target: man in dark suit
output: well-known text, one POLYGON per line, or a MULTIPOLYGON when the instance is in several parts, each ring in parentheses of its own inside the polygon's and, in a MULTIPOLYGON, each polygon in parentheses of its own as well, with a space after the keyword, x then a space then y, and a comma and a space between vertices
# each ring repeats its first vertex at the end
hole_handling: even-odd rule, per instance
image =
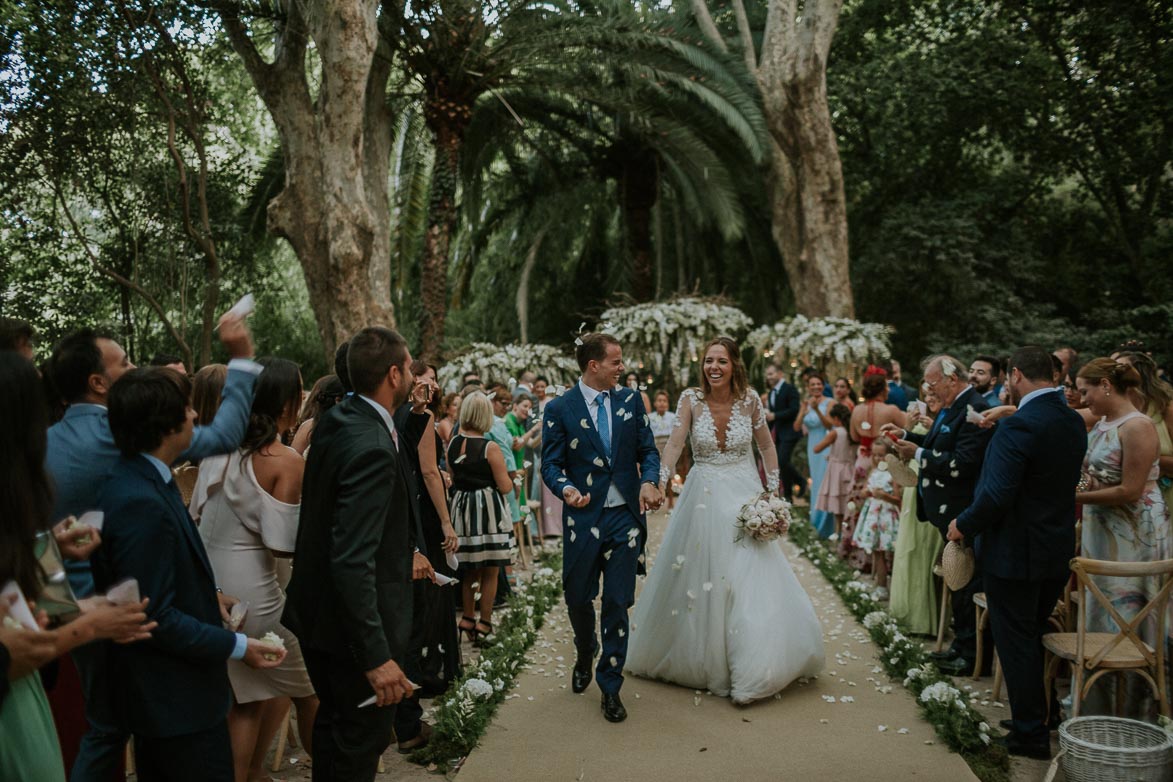
MULTIPOLYGON (((902 460, 916 459, 920 466, 917 510, 919 519, 933 524, 944 538, 950 521, 971 502, 991 432, 966 419, 970 408, 979 413, 988 407, 968 382, 964 364, 951 356, 933 356, 926 362, 923 374, 925 385, 932 390, 942 402, 942 409, 928 434, 918 435, 887 424, 882 431, 895 431, 901 434, 894 447, 902 460)), ((976 592, 981 591, 980 578, 976 576, 969 584, 952 594, 952 604, 954 640, 950 649, 936 656, 942 670, 953 675, 973 668, 976 652, 976 625, 972 599, 976 592)))
POLYGON ((1057 723, 1058 705, 1044 700, 1042 636, 1069 575, 1069 562, 1075 547, 1075 492, 1088 439, 1082 419, 1066 405, 1061 389, 1053 387, 1051 357, 1041 347, 1023 347, 1012 354, 1007 381, 1011 402, 1019 407, 1016 413, 998 423, 991 440, 973 501, 950 525, 947 536, 952 540, 981 538, 978 553, 995 645, 1003 665, 1012 714, 1005 743, 1011 754, 1050 758, 1050 747, 1046 719, 1049 705, 1052 718, 1057 723))
POLYGON ((791 462, 793 450, 801 437, 801 432, 794 429, 794 422, 800 407, 799 392, 793 384, 786 382, 785 377, 778 365, 772 362, 765 368, 765 380, 769 389, 767 403, 767 420, 771 425, 780 470, 781 486, 785 499, 791 500, 794 485, 799 485, 798 496, 803 496, 806 486, 806 481, 791 462))
POLYGON ((413 525, 408 484, 399 461, 401 444, 391 414, 406 400, 412 385, 411 356, 401 335, 383 327, 368 327, 351 339, 346 360, 354 393, 326 413, 316 425, 305 473, 294 569, 282 621, 298 637, 320 705, 313 729, 315 782, 357 782, 374 779, 379 758, 391 742, 395 709, 390 707, 410 695, 413 688, 402 669, 408 649, 412 621, 413 525), (374 694, 374 706, 360 706, 374 694))
POLYGON ((122 455, 103 486, 98 503, 105 515, 101 546, 93 560, 95 584, 101 593, 124 579, 136 578, 142 595, 150 598, 146 614, 158 624, 149 641, 131 645, 107 645, 105 670, 110 679, 119 726, 134 735, 137 773, 140 780, 233 780, 233 764, 226 719, 231 700, 226 660, 239 658, 256 669, 277 666, 285 651, 223 628, 213 573, 201 540, 168 467, 190 446, 195 415, 188 403, 190 387, 186 377, 166 368, 131 369, 112 386, 108 399, 109 428, 122 455))

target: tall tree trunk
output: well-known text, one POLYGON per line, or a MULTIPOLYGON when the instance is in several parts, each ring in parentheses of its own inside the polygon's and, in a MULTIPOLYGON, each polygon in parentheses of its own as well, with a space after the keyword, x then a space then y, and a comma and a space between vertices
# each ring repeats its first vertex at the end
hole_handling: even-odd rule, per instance
POLYGON ((799 313, 810 316, 836 316, 854 318, 855 310, 850 280, 846 204, 842 170, 827 99, 826 63, 843 0, 806 0, 799 16, 796 0, 770 0, 761 61, 757 76, 774 151, 770 187, 773 236, 781 254, 799 313))
POLYGON ((389 273, 390 215, 387 193, 392 117, 383 100, 392 57, 379 49, 377 25, 378 0, 282 1, 284 17, 276 35, 273 62, 265 62, 248 34, 236 3, 226 1, 217 6, 227 34, 277 126, 287 174, 282 192, 268 206, 269 231, 288 240, 300 260, 325 352, 330 356, 337 345, 367 325, 394 325, 389 273), (320 86, 315 100, 310 91, 306 55, 310 39, 321 62, 320 86))
POLYGON ((651 301, 655 294, 655 267, 652 242, 652 210, 658 195, 658 167, 655 153, 648 149, 630 150, 623 160, 620 187, 620 198, 623 211, 625 231, 632 272, 631 281, 632 296, 638 302, 651 301))
MULTIPOLYGON (((760 59, 754 56, 752 39, 743 0, 732 0, 740 40, 747 67, 756 74, 773 148, 770 188, 773 237, 780 253, 798 312, 811 317, 832 316, 855 318, 855 309, 850 277, 846 203, 841 164, 827 100, 826 63, 844 0, 770 0, 760 59)), ((728 47, 716 29, 705 2, 694 0, 692 7, 702 31, 724 52, 728 47)))
POLYGON ((436 156, 429 203, 428 224, 424 241, 424 251, 421 269, 421 286, 422 314, 420 351, 425 360, 435 362, 440 358, 446 326, 448 261, 451 241, 457 222, 457 207, 456 200, 461 146, 463 142, 463 127, 447 122, 437 121, 433 126, 436 156))
POLYGON ((550 226, 546 224, 539 231, 530 246, 525 259, 519 280, 516 298, 516 309, 520 330, 520 344, 529 344, 529 300, 530 282, 537 260, 540 247, 550 226))

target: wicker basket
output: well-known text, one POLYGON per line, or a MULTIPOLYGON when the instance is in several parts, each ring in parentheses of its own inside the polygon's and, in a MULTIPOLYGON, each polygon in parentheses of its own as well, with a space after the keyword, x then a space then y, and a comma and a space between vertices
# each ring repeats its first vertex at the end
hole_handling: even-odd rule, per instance
POLYGON ((1159 726, 1129 719, 1101 716, 1075 718, 1062 723, 1059 728, 1062 766, 1068 782, 1170 782, 1173 778, 1173 737, 1159 726))

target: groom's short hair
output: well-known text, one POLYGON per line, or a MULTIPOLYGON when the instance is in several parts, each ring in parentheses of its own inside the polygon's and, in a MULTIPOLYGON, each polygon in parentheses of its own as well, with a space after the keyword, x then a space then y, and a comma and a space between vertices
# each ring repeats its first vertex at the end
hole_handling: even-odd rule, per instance
POLYGON ((592 333, 580 337, 580 343, 576 349, 576 359, 581 371, 585 372, 590 361, 602 361, 606 356, 608 346, 613 345, 620 346, 620 342, 614 336, 603 333, 592 333))

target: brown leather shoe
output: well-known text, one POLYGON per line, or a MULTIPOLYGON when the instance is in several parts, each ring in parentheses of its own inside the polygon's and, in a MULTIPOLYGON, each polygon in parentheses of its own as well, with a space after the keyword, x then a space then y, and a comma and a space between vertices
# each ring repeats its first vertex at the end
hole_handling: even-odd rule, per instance
POLYGON ((425 722, 420 722, 420 733, 415 737, 407 741, 398 743, 398 752, 401 754, 406 754, 426 746, 429 742, 433 732, 432 726, 425 722))

